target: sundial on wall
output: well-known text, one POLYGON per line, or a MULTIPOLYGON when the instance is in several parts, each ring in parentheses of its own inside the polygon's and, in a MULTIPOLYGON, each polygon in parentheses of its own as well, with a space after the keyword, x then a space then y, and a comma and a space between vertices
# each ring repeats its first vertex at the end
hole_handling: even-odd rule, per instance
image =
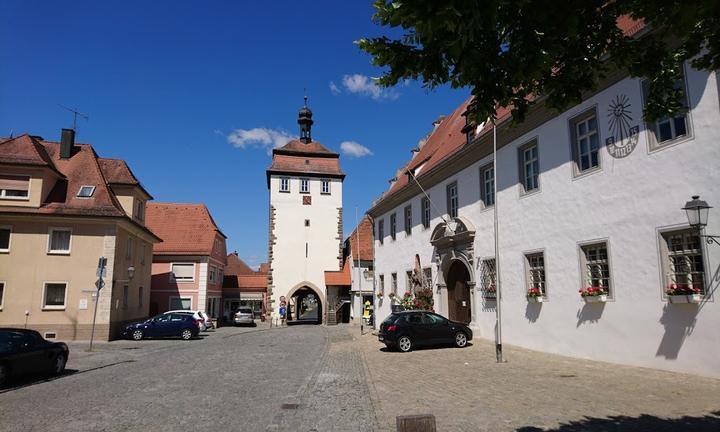
POLYGON ((639 135, 639 125, 633 125, 633 120, 630 100, 625 94, 619 94, 610 103, 608 109, 608 122, 610 135, 606 140, 606 147, 610 155, 616 158, 623 158, 629 155, 634 149, 637 144, 639 135))

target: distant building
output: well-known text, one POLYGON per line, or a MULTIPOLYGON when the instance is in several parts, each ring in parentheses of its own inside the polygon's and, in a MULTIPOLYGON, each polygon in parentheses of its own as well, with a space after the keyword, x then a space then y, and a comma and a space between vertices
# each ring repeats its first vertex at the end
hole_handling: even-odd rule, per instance
POLYGON ((96 271, 100 256, 107 259, 104 287, 100 290, 95 335, 96 339, 105 340, 117 337, 124 323, 146 317, 149 309, 152 245, 161 240, 146 227, 144 218, 147 199, 152 199, 123 160, 100 158, 90 144, 76 144, 74 130, 63 129, 61 142, 51 142, 35 136, 23 135, 9 139, 0 137, 0 327, 27 327, 37 330, 47 338, 86 340, 90 338, 96 292, 96 271))
POLYGON ((372 220, 367 216, 364 216, 357 227, 345 241, 344 245, 345 251, 345 255, 349 257, 351 266, 348 270, 352 280, 351 290, 352 296, 351 311, 350 311, 352 319, 357 322, 362 316, 366 304, 374 305, 374 268, 373 247, 374 241, 372 220))
POLYGON ((311 138, 312 113, 306 105, 299 112, 300 139, 291 141, 284 146, 273 150, 272 163, 267 170, 267 179, 270 196, 269 221, 269 263, 268 294, 271 298, 272 308, 277 311, 282 301, 286 300, 289 320, 304 319, 320 323, 324 321, 326 312, 334 315, 336 310, 349 300, 349 292, 344 292, 335 287, 326 287, 324 271, 339 271, 343 264, 342 242, 343 236, 342 188, 345 175, 340 168, 339 156, 311 138))
POLYGON ((226 321, 231 321, 234 313, 241 306, 247 306, 251 307, 255 313, 256 318, 264 318, 267 311, 267 263, 261 264, 259 270, 255 271, 239 258, 237 251, 227 255, 227 267, 226 265, 223 287, 223 316, 226 321))
MULTIPOLYGON (((610 71, 594 93, 584 95, 582 101, 559 114, 540 101, 531 107, 523 124, 512 124, 509 109, 497 110, 497 161, 493 161, 493 124, 467 122, 467 101, 437 123, 424 144, 402 168, 389 189, 368 211, 375 224, 376 289, 380 294, 376 324, 381 322, 410 286, 418 255, 425 285, 433 290, 435 310, 451 319, 469 323, 478 338, 495 340, 497 305, 502 303, 502 332, 504 343, 576 357, 720 377, 720 306, 718 298, 720 247, 708 244, 689 224, 682 206, 696 194, 713 206, 705 232, 720 235, 720 153, 718 72, 699 71, 686 62, 683 79, 677 83, 684 94, 688 113, 647 123, 642 117, 647 84, 620 71, 610 71), (494 211, 498 213, 499 263, 495 262, 494 211), (602 289, 607 295, 582 297, 579 290, 602 289), (697 295, 672 295, 673 289, 682 292, 697 289, 697 295), (502 300, 496 297, 500 285, 502 300)), ((643 24, 620 22, 626 34, 634 34, 643 24)))
POLYGON ((206 206, 201 204, 153 203, 147 208, 147 225, 163 239, 162 243, 156 244, 153 251, 152 266, 151 314, 155 314, 178 309, 188 309, 204 311, 212 318, 219 319, 221 315, 222 287, 226 262, 226 237, 218 227, 206 206))

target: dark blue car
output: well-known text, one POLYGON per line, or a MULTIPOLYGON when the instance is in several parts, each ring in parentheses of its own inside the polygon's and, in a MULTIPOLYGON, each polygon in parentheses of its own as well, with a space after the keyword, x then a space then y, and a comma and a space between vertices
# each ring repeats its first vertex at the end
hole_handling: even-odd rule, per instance
POLYGON ((123 337, 130 338, 134 340, 141 340, 145 338, 180 337, 186 341, 198 335, 200 331, 200 322, 190 314, 170 313, 166 314, 158 315, 143 322, 135 323, 127 325, 123 332, 123 337))

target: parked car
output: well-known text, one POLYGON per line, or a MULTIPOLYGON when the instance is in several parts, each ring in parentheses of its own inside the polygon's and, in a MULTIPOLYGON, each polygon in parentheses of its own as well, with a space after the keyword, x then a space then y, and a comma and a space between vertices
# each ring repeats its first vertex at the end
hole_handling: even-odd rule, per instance
POLYGON ((254 326, 256 325, 254 319, 254 313, 252 307, 239 307, 234 316, 234 322, 236 325, 243 324, 248 324, 254 326))
POLYGON ((195 319, 200 321, 200 331, 206 331, 207 329, 213 327, 208 327, 208 323, 209 319, 205 313, 200 311, 186 310, 173 310, 165 312, 165 314, 174 313, 188 314, 192 315, 195 319))
POLYGON ((64 371, 69 355, 69 348, 65 343, 47 341, 37 331, 25 329, 7 328, 0 328, 0 387, 4 386, 7 380, 11 377, 41 373, 52 373, 58 375, 64 371))
POLYGON ((216 328, 211 318, 205 312, 199 311, 200 316, 203 318, 206 329, 207 330, 216 328))
POLYGON ((379 341, 384 343, 389 348, 396 348, 402 352, 407 352, 417 346, 430 345, 453 344, 457 347, 465 347, 472 338, 473 334, 471 329, 462 323, 452 321, 433 312, 415 310, 392 313, 381 325, 378 334, 379 341))
POLYGON ((143 338, 170 337, 180 337, 185 340, 191 339, 199 334, 200 330, 200 320, 194 318, 193 314, 181 313, 167 313, 158 315, 145 321, 127 325, 123 332, 123 337, 130 338, 134 340, 142 340, 143 338))

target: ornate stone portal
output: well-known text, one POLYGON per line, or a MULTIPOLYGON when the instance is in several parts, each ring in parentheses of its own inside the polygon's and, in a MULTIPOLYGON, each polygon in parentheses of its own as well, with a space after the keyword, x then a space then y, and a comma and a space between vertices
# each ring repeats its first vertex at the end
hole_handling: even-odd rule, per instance
POLYGON ((474 247, 475 227, 470 221, 461 217, 455 217, 449 221, 438 224, 431 235, 431 243, 434 247, 434 257, 437 264, 438 272, 436 293, 440 313, 454 320, 469 322, 472 320, 472 312, 471 308, 474 289, 476 282, 473 263, 474 259, 474 247), (452 286, 448 287, 449 282, 452 286))

